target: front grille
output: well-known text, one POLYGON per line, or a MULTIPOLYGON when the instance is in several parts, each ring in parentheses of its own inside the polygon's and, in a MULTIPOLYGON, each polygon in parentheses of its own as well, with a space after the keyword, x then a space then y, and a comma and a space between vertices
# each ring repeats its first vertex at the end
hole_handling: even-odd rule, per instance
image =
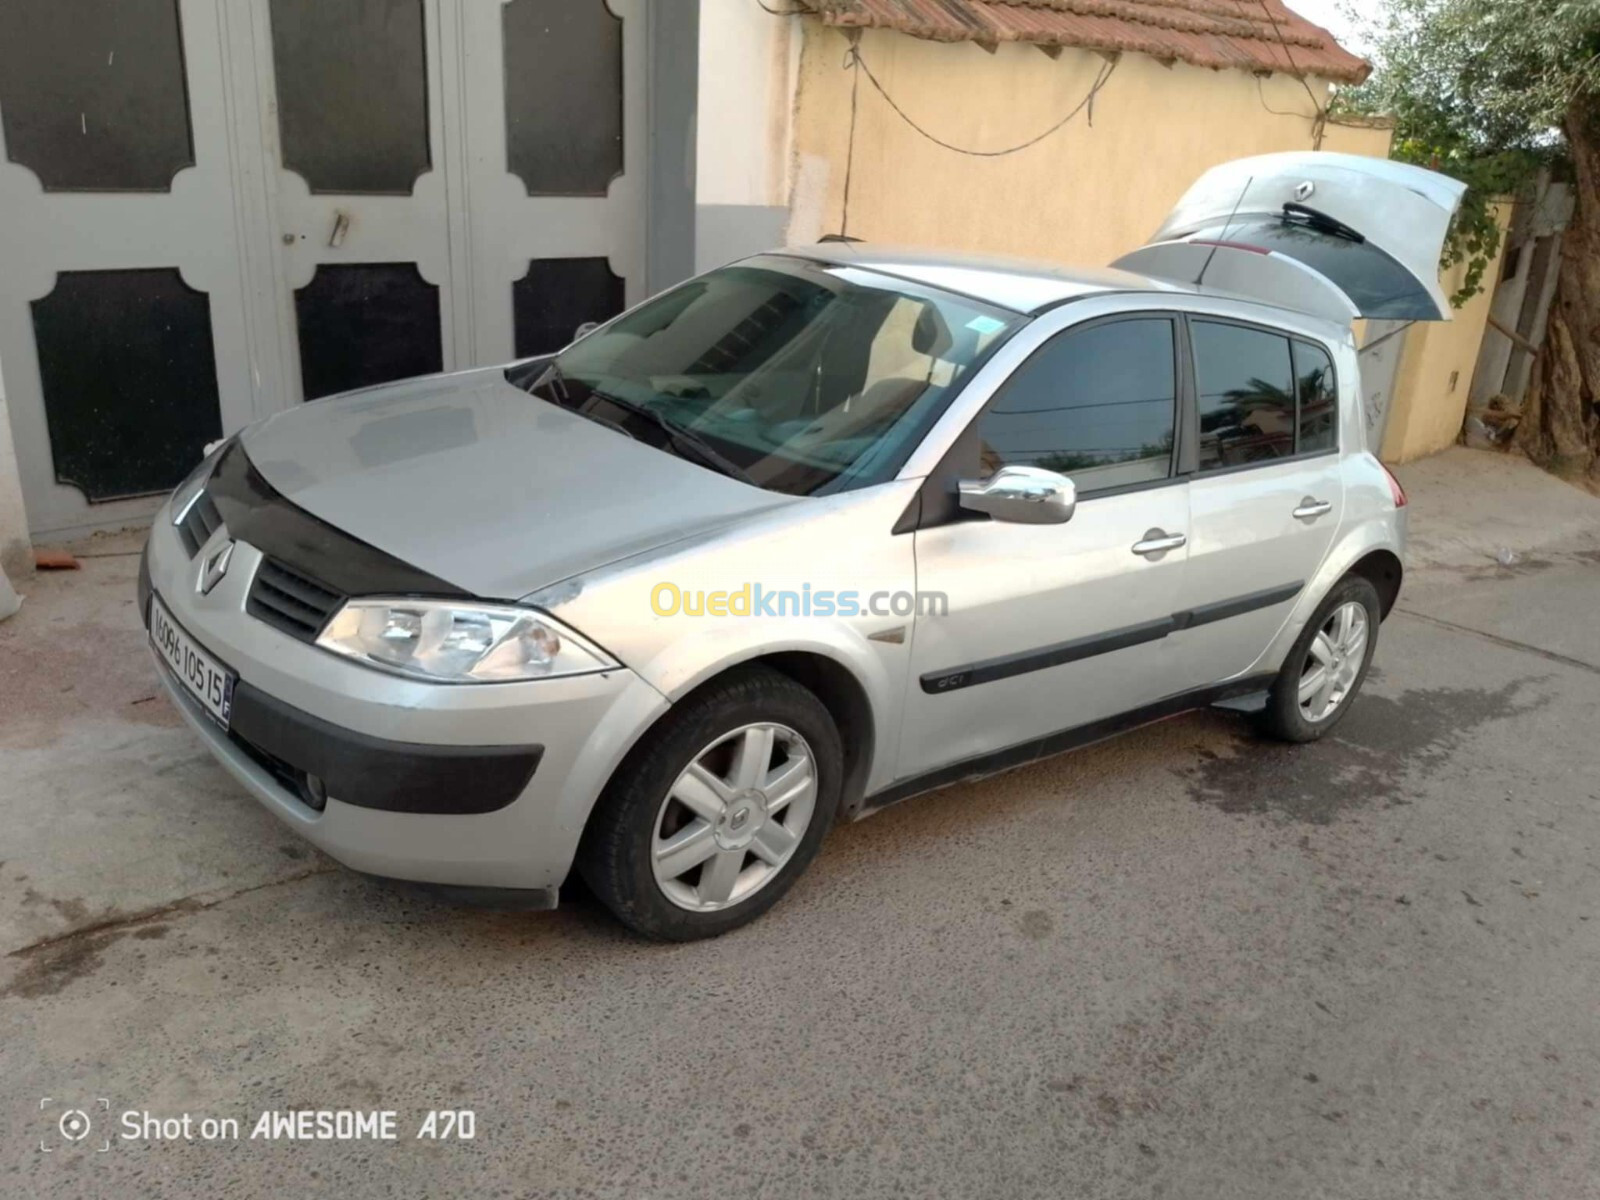
POLYGON ((313 642, 327 620, 343 601, 342 595, 271 557, 261 560, 252 584, 247 603, 247 613, 298 640, 313 642))
POLYGON ((188 555, 192 559, 222 524, 221 516, 209 493, 203 490, 191 504, 177 527, 180 539, 188 555))

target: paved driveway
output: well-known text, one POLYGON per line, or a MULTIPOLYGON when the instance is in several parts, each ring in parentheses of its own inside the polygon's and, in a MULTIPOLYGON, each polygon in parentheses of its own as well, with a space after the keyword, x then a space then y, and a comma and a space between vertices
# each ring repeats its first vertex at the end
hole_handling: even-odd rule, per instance
POLYGON ((765 1196, 1582 1197, 1600 1193, 1600 555, 1576 543, 1519 562, 1421 573, 1382 632, 1375 678, 1335 738, 1300 750, 1257 741, 1239 717, 1199 713, 991 781, 926 797, 835 833, 813 870, 770 917, 721 941, 674 948, 632 942, 581 895, 555 915, 462 910, 340 870, 293 839, 220 773, 155 695, 130 596, 135 560, 114 540, 76 576, 40 578, 23 613, 0 631, 0 1195, 456 1195, 656 1197, 765 1196), (299 1143, 248 1138, 259 1112, 293 1107, 397 1111, 399 1140, 299 1143), (127 1111, 239 1121, 240 1140, 120 1140, 127 1111), (473 1110, 472 1141, 413 1138, 430 1109, 473 1110), (89 1136, 68 1145, 53 1120, 78 1105, 92 1118, 89 1136))

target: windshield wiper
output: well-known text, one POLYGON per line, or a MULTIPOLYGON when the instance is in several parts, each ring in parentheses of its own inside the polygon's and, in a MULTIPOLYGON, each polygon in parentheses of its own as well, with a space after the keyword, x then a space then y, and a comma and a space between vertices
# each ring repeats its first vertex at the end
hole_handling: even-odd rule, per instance
POLYGON ((553 358, 547 365, 545 370, 534 384, 535 389, 549 383, 558 391, 559 402, 563 405, 571 407, 572 401, 565 374, 558 361, 553 358))
POLYGON ((1366 239, 1358 230, 1324 212, 1300 203, 1291 201, 1282 204, 1282 218, 1285 223, 1303 226, 1319 232, 1339 237, 1357 244, 1364 244, 1366 239))
POLYGON ((731 461, 698 434, 673 422, 661 414, 645 406, 631 402, 595 389, 592 393, 632 413, 643 417, 663 431, 676 449, 682 450, 686 448, 704 465, 753 486, 759 486, 744 469, 731 461))

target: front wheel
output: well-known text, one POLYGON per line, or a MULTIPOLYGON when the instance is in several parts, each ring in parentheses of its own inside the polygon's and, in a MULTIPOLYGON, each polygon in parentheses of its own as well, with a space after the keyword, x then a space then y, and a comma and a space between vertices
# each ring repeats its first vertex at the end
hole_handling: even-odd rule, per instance
POLYGON ((842 752, 839 734, 827 710, 812 692, 781 673, 754 667, 718 680, 671 711, 626 759, 597 805, 580 851, 579 868, 594 893, 628 928, 651 938, 684 941, 715 936, 749 922, 773 906, 814 857, 835 815, 842 783, 842 752))
POLYGON ((1305 743, 1322 737, 1342 719, 1365 678, 1375 648, 1380 609, 1377 591, 1367 579, 1352 575, 1341 581, 1324 600, 1295 643, 1271 689, 1267 705, 1261 716, 1261 726, 1271 735, 1290 742, 1305 743))

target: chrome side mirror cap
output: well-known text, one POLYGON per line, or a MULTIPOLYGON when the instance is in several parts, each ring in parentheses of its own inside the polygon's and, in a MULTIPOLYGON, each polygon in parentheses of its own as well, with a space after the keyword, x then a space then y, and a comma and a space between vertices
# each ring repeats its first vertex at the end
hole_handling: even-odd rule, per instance
POLYGON ((1072 480, 1056 472, 1030 466, 1005 466, 985 480, 964 480, 959 483, 959 503, 962 508, 987 514, 997 520, 1014 523, 1039 524, 1059 524, 1070 520, 1075 510, 1077 491, 1072 480))

